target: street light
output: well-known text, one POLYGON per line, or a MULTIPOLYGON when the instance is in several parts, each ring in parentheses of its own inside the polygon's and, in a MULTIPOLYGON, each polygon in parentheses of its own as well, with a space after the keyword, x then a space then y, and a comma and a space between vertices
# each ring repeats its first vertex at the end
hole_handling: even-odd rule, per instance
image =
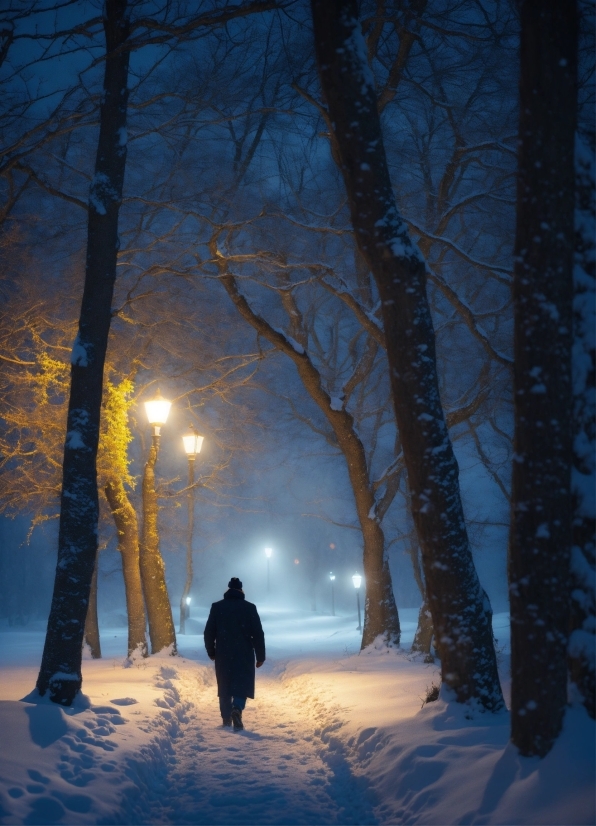
POLYGON ((267 560, 267 593, 270 594, 270 559, 272 555, 273 550, 270 546, 265 548, 265 553, 267 560))
POLYGON ((358 620, 358 626, 357 630, 362 631, 361 622, 361 611, 360 606, 359 591, 361 584, 362 576, 358 574, 354 574, 352 577, 352 581, 355 589, 357 598, 358 620))
POLYGON ((190 615, 189 611, 190 599, 189 592, 191 588, 193 576, 192 543, 194 528, 194 502, 195 460, 201 450, 204 437, 199 434, 194 425, 190 425, 188 433, 182 436, 184 449, 188 459, 188 521, 186 568, 186 579, 180 603, 180 633, 185 635, 185 621, 190 615))
POLYGON ((158 389, 156 395, 144 403, 148 420, 153 429, 152 443, 144 470, 142 485, 143 522, 140 548, 141 574, 148 616, 152 653, 156 653, 169 646, 175 651, 176 639, 171 607, 167 592, 163 560, 160 554, 158 524, 158 505, 155 484, 155 470, 159 449, 161 427, 166 423, 172 403, 163 397, 158 389))
POLYGON ((159 437, 161 426, 166 424, 172 402, 163 397, 158 389, 156 394, 152 399, 145 402, 145 406, 147 417, 149 422, 154 428, 154 437, 159 437))
POLYGON ((189 461, 193 461, 201 451, 203 440, 204 442, 204 437, 199 435, 193 424, 189 427, 190 432, 182 437, 185 451, 188 457, 189 461))
POLYGON ((330 572, 329 577, 331 584, 331 612, 332 616, 335 616, 334 597, 334 582, 336 577, 335 576, 332 572, 330 572))

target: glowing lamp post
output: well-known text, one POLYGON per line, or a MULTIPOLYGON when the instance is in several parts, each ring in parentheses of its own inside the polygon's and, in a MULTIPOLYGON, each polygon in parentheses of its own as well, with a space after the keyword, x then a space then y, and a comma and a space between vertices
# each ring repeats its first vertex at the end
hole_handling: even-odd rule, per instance
POLYGON ((265 553, 267 560, 267 593, 270 594, 270 557, 271 559, 273 549, 270 547, 265 547, 265 553))
POLYGON ((166 423, 172 403, 163 397, 158 389, 156 396, 144 403, 148 420, 153 429, 152 445, 144 469, 142 485, 143 522, 140 549, 141 574, 148 616, 152 653, 156 653, 169 646, 176 646, 175 632, 170 602, 168 598, 163 561, 160 553, 158 523, 158 504, 155 483, 155 469, 159 450, 160 430, 166 423))
POLYGON ((194 461, 197 455, 201 452, 202 444, 204 440, 204 437, 199 435, 195 428, 192 424, 189 428, 190 432, 182 437, 184 448, 190 462, 194 461))
POLYGON ((330 572, 329 577, 331 585, 331 612, 332 616, 335 616, 334 597, 334 582, 336 577, 335 576, 332 572, 330 572))
POLYGON ((359 590, 361 585, 362 579, 361 575, 355 574, 352 576, 352 580, 356 593, 357 599, 358 621, 358 626, 357 630, 362 631, 361 622, 361 614, 359 594, 359 590))
POLYGON ((160 436, 160 428, 166 424, 170 409, 172 403, 163 397, 158 389, 156 394, 152 399, 145 402, 145 406, 147 417, 149 422, 154 428, 154 438, 160 436))
POLYGON ((188 459, 188 523, 186 569, 186 579, 180 605, 180 633, 185 635, 185 621, 190 615, 189 605, 191 600, 189 593, 192 585, 193 573, 192 548, 192 541, 194 529, 194 494, 195 472, 195 459, 201 450, 204 439, 192 424, 188 433, 182 436, 183 446, 188 459))

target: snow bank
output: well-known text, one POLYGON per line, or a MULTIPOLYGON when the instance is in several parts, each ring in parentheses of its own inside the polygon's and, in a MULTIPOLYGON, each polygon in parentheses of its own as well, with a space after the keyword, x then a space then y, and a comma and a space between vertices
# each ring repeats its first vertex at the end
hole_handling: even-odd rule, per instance
MULTIPOLYGON (((158 659, 153 663, 127 669, 116 661, 90 661, 85 663, 85 695, 73 708, 62 708, 30 691, 22 700, 4 699, 32 686, 37 669, 3 666, 0 696, 0 727, 2 746, 0 761, 0 822, 32 824, 126 823, 143 822, 150 811, 151 796, 158 794, 164 782, 172 743, 186 719, 188 704, 181 701, 176 685, 178 671, 158 659)), ((196 672, 195 679, 200 682, 200 666, 181 662, 180 667, 196 672)))
POLYGON ((436 824, 590 824, 595 822, 594 787, 594 724, 581 706, 567 710, 563 733, 545 760, 522 758, 509 743, 509 713, 467 716, 465 707, 440 699, 421 708, 423 682, 430 687, 431 675, 421 680, 422 664, 411 662, 402 654, 389 654, 384 660, 368 658, 365 666, 355 657, 336 664, 333 669, 322 669, 287 679, 289 692, 295 701, 311 706, 317 734, 328 751, 328 761, 341 757, 348 762, 355 777, 365 778, 376 801, 373 809, 379 823, 436 824))

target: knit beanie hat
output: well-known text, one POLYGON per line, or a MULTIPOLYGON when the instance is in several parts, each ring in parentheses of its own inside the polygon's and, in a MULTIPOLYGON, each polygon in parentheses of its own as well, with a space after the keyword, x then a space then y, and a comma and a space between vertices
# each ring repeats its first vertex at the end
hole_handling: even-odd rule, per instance
POLYGON ((241 590, 243 585, 243 583, 237 578, 235 577, 231 578, 231 579, 228 584, 228 588, 239 590, 241 590))

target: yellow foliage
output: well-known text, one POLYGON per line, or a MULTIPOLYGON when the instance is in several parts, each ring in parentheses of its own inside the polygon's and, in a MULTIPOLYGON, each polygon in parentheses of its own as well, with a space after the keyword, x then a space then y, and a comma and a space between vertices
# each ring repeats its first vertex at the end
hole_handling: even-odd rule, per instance
POLYGON ((51 357, 47 352, 41 351, 38 355, 39 370, 34 377, 34 392, 37 397, 37 405, 42 406, 51 402, 53 397, 55 403, 56 398, 62 396, 64 399, 68 388, 68 382, 70 371, 69 365, 64 362, 51 357))
POLYGON ((107 378, 104 387, 100 436, 97 461, 98 467, 98 474, 105 480, 116 477, 121 479, 124 484, 134 487, 134 479, 131 475, 129 469, 130 461, 128 455, 128 446, 133 438, 129 425, 128 412, 133 403, 134 383, 129 379, 124 379, 116 384, 107 378))
MULTIPOLYGON (((55 347, 49 353, 47 344, 39 338, 33 337, 28 364, 22 363, 4 371, 0 404, 0 512, 15 513, 27 506, 37 511, 36 521, 54 517, 59 504, 70 379, 69 349, 65 346, 55 347)), ((128 421, 128 412, 133 403, 134 382, 127 378, 120 381, 106 365, 100 433, 97 459, 98 485, 101 491, 109 478, 120 478, 125 485, 134 487, 134 480, 129 469, 128 447, 133 438, 128 421)))

